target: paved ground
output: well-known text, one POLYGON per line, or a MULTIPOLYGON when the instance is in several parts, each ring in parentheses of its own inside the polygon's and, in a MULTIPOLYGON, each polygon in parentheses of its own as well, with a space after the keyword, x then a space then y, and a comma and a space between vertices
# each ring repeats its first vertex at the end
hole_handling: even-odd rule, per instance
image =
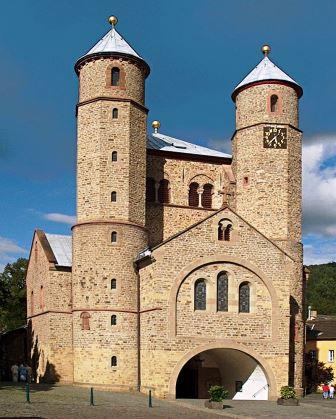
POLYGON ((25 394, 23 386, 0 383, 0 418, 21 418, 66 419, 70 418, 93 419, 117 418, 121 419, 164 418, 171 419, 178 418, 213 419, 221 417, 241 419, 254 418, 287 418, 296 419, 309 418, 320 419, 336 417, 336 400, 322 400, 320 395, 311 395, 305 398, 298 407, 277 406, 275 402, 259 401, 234 401, 230 400, 226 401, 227 408, 222 411, 210 411, 204 408, 204 400, 181 400, 170 402, 153 399, 153 408, 148 408, 148 402, 147 397, 138 393, 131 394, 94 391, 95 406, 89 407, 89 390, 84 388, 65 386, 54 386, 40 385, 32 386, 31 397, 31 404, 25 403, 25 394))

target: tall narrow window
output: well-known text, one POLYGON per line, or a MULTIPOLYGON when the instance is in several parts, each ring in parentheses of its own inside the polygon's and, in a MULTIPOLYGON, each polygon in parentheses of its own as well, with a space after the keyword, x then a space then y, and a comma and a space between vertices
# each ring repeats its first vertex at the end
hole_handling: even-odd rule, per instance
POLYGON ((212 194, 213 186, 210 184, 205 184, 203 188, 203 191, 201 199, 202 207, 205 208, 212 208, 212 194))
POLYGON ((30 315, 32 316, 34 313, 34 293, 35 292, 31 291, 31 298, 30 305, 31 303, 31 308, 30 312, 31 311, 30 315))
POLYGON ((197 310, 206 310, 206 283, 204 279, 199 279, 195 282, 194 295, 194 309, 197 310))
POLYGON ((328 350, 328 362, 334 362, 334 354, 335 354, 334 350, 328 350))
POLYGON ((271 112, 277 112, 278 110, 278 96, 276 95, 272 95, 270 99, 270 104, 271 112))
POLYGON ((112 243, 116 243, 117 241, 117 232, 113 231, 111 234, 111 241, 112 243))
POLYGON ((112 162, 117 162, 118 156, 117 155, 117 151, 113 151, 112 154, 112 162))
POLYGON ((116 325, 117 321, 116 315, 112 315, 111 318, 111 325, 116 325))
POLYGON ((114 279, 111 279, 111 289, 116 289, 117 287, 117 283, 116 279, 112 278, 114 279))
POLYGON ((224 239, 224 233, 223 226, 220 222, 218 225, 218 240, 223 241, 224 239))
POLYGON ((228 311, 228 277, 226 272, 220 272, 217 278, 217 311, 228 311))
POLYGON ((249 313, 250 311, 250 284, 247 282, 243 282, 239 287, 239 312, 244 313, 249 313))
POLYGON ((90 323, 89 318, 90 320, 90 314, 87 312, 82 312, 80 316, 81 320, 81 329, 84 330, 90 330, 90 323))
POLYGON ((158 199, 160 203, 169 203, 170 201, 170 192, 169 181, 166 179, 162 179, 160 182, 158 190, 158 199))
POLYGON ((111 365, 112 367, 116 367, 117 365, 117 358, 116 356, 112 356, 111 359, 111 365))
POLYGON ((117 67, 113 67, 111 71, 111 85, 114 86, 119 86, 120 82, 120 69, 117 67))
POLYGON ((41 285, 40 290, 40 309, 43 310, 44 308, 44 289, 43 285, 41 285))
POLYGON ((190 184, 189 189, 189 206, 199 207, 199 197, 198 192, 199 184, 195 182, 194 182, 190 184))
POLYGON ((228 224, 225 228, 225 229, 223 233, 223 237, 224 241, 230 241, 231 237, 232 224, 228 224))
POLYGON ((155 187, 155 180, 152 178, 147 178, 146 181, 146 201, 149 202, 155 202, 156 198, 155 187))
POLYGON ((116 202, 117 200, 117 194, 114 190, 111 194, 111 202, 116 202))
POLYGON ((118 110, 117 108, 113 108, 112 113, 112 117, 113 119, 117 119, 118 117, 118 110))

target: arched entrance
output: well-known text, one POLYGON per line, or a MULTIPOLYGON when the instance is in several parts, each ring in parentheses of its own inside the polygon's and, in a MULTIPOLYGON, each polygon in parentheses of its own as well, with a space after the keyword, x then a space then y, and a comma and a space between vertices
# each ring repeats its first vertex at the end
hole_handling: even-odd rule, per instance
POLYGON ((236 349, 226 348, 216 348, 203 351, 194 356, 184 364, 179 373, 176 382, 176 398, 209 398, 208 389, 213 385, 222 385, 225 389, 229 391, 229 398, 233 399, 248 400, 268 400, 269 384, 263 368, 257 360, 245 352, 236 349))

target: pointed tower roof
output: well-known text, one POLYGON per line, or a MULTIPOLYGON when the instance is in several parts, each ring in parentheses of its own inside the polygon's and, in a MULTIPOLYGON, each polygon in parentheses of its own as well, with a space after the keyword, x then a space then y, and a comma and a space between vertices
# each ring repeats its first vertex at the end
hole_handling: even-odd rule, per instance
POLYGON ((119 56, 132 57, 145 63, 149 71, 149 68, 146 62, 122 36, 115 28, 118 20, 114 15, 109 18, 109 22, 112 26, 111 30, 108 31, 87 53, 78 60, 75 66, 76 72, 79 63, 81 63, 87 59, 98 55, 101 56, 119 56))
POLYGON ((272 62, 268 57, 270 50, 269 46, 266 45, 262 47, 262 51, 265 56, 253 70, 236 86, 232 94, 232 98, 234 101, 238 93, 251 85, 256 83, 271 82, 278 82, 291 85, 297 92, 298 96, 301 97, 303 93, 301 86, 293 79, 287 74, 272 62))

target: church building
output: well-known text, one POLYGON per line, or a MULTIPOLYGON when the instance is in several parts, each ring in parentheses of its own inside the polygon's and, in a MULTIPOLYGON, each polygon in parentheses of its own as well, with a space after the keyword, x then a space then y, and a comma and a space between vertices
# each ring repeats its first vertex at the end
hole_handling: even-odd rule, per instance
POLYGON ((299 84, 270 60, 270 46, 262 46, 262 61, 233 89, 232 98, 236 113, 236 129, 232 136, 232 155, 200 146, 161 132, 159 121, 153 121, 153 132, 147 132, 147 109, 145 101, 145 84, 150 72, 150 66, 116 29, 117 17, 108 19, 112 27, 104 37, 76 62, 75 69, 80 83, 77 110, 77 222, 72 228, 72 237, 36 230, 33 237, 27 276, 27 307, 32 363, 38 382, 53 381, 120 391, 139 390, 163 398, 207 398, 209 386, 221 384, 229 391, 230 398, 257 400, 276 399, 282 386, 291 385, 302 395, 304 339, 303 304, 304 275, 302 261, 301 226, 301 174, 302 132, 299 128, 299 100, 303 92, 299 84))

